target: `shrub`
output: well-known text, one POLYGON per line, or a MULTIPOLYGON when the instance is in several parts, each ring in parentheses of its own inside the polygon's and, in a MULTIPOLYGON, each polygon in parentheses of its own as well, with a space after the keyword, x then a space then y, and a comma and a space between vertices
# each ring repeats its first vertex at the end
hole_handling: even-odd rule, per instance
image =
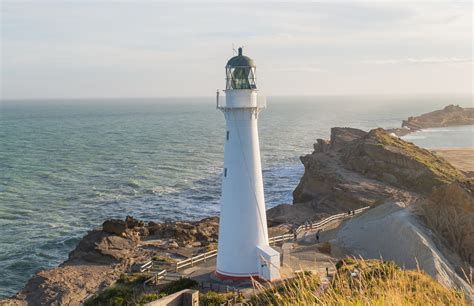
POLYGON ((211 306, 223 304, 225 303, 234 296, 232 293, 220 293, 213 291, 209 291, 203 294, 200 294, 200 304, 202 305, 211 306))
POLYGON ((174 263, 175 261, 174 259, 168 256, 155 256, 151 259, 154 261, 161 263, 174 263))
POLYGON ((159 293, 161 294, 153 293, 147 293, 149 294, 145 294, 138 300, 137 305, 143 305, 150 302, 154 301, 161 298, 165 296, 165 294, 159 293))
POLYGON ((136 272, 138 273, 122 274, 121 274, 119 279, 118 282, 122 284, 128 285, 132 285, 141 284, 151 277, 151 273, 147 272, 136 272))
POLYGON ((122 286, 117 285, 117 286, 112 287, 105 290, 100 293, 84 303, 85 306, 120 306, 132 303, 134 299, 134 292, 129 288, 122 286))
POLYGON ((198 286, 198 282, 194 280, 187 278, 181 278, 183 279, 176 280, 171 282, 167 284, 162 288, 160 292, 165 293, 163 294, 169 295, 182 290, 186 289, 197 288, 198 286))

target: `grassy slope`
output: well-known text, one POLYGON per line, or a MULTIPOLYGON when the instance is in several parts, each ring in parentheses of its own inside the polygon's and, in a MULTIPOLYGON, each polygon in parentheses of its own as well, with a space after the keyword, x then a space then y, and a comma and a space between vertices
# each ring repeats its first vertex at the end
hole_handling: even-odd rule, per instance
POLYGON ((430 151, 419 147, 411 143, 398 138, 390 136, 387 132, 382 129, 377 129, 372 131, 373 133, 373 137, 382 145, 388 146, 396 149, 400 152, 414 159, 425 166, 428 169, 444 183, 449 183, 458 180, 464 180, 465 176, 458 169, 453 166, 443 158, 438 156, 430 151))
POLYGON ((321 289, 319 278, 313 275, 302 276, 278 286, 273 287, 254 297, 252 302, 259 305, 450 305, 469 305, 462 293, 444 288, 430 277, 421 271, 405 270, 400 269, 393 262, 383 262, 379 260, 355 260, 351 258, 347 258, 337 264, 338 270, 332 282, 326 290, 321 289), (350 275, 356 271, 356 278, 350 275))
POLYGON ((369 132, 364 141, 365 153, 362 152, 361 161, 364 162, 364 154, 373 161, 367 164, 368 169, 371 173, 375 174, 382 180, 385 174, 393 175, 397 180, 396 185, 400 187, 425 194, 429 193, 433 187, 442 185, 457 181, 465 181, 467 178, 462 172, 453 166, 443 158, 435 154, 430 151, 419 147, 411 143, 390 135, 382 129, 376 129, 369 132))

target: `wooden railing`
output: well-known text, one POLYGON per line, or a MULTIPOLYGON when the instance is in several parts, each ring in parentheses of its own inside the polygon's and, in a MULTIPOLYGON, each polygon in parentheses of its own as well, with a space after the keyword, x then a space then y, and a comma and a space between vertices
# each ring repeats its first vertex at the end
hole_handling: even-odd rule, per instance
MULTIPOLYGON (((346 213, 342 213, 334 215, 317 222, 313 223, 309 223, 303 224, 296 228, 293 233, 285 234, 269 238, 269 244, 273 244, 277 243, 296 239, 298 234, 299 234, 303 231, 308 231, 322 228, 325 225, 335 220, 343 219, 360 213, 371 207, 367 206, 350 212, 351 214, 346 213)), ((181 269, 189 266, 193 266, 198 263, 205 262, 209 259, 213 258, 217 256, 217 249, 180 261, 175 263, 175 272, 177 272, 181 269)), ((157 282, 162 279, 166 278, 167 272, 166 270, 162 270, 146 281, 145 284, 148 284, 150 282, 157 282)), ((141 266, 141 268, 151 269, 153 263, 150 261, 141 266)))
POLYGON ((142 265, 141 265, 139 270, 140 272, 144 272, 150 270, 153 266, 153 261, 151 260, 147 262, 142 265))
POLYGON ((160 281, 158 280, 164 279, 167 275, 167 270, 164 269, 154 275, 150 278, 145 281, 143 285, 145 286, 149 284, 150 282, 154 283, 158 283, 160 281))
POLYGON ((367 207, 361 208, 353 211, 353 214, 343 213, 337 214, 329 217, 317 222, 313 223, 309 223, 303 224, 296 228, 293 234, 285 234, 278 236, 276 236, 269 238, 269 244, 273 244, 278 242, 282 242, 292 240, 296 238, 295 236, 299 235, 303 231, 308 231, 322 228, 325 225, 331 222, 339 219, 343 219, 360 213, 370 208, 368 205, 367 207))
POLYGON ((178 262, 176 262, 176 272, 180 269, 189 266, 194 266, 194 264, 204 261, 204 262, 208 259, 210 259, 217 256, 217 249, 189 258, 178 262))

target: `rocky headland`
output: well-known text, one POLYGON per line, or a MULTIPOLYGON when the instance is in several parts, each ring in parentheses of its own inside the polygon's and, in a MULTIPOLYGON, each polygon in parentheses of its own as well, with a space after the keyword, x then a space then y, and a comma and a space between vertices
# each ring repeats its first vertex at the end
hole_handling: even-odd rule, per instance
POLYGON ((419 116, 414 116, 402 121, 401 128, 388 129, 387 131, 401 137, 413 132, 423 129, 453 126, 470 125, 474 125, 474 108, 465 108, 451 104, 442 109, 423 114, 419 116))
POLYGON ((308 219, 317 219, 330 214, 338 213, 384 202, 388 199, 400 199, 407 203, 413 202, 418 196, 429 194, 433 187, 457 181, 463 181, 467 179, 463 172, 451 165, 446 160, 430 151, 416 146, 391 135, 383 129, 377 129, 367 132, 358 129, 337 127, 331 129, 331 140, 318 139, 313 152, 300 158, 305 168, 304 174, 293 194, 293 205, 286 204, 270 209, 268 213, 269 220, 276 222, 303 222, 308 219))

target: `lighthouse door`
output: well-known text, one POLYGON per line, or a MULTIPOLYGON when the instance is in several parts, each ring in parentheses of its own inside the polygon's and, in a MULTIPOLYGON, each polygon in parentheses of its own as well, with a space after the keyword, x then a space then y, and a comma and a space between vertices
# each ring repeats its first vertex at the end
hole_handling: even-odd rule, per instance
POLYGON ((279 269, 280 265, 280 254, 269 246, 259 246, 257 248, 258 260, 257 260, 259 275, 262 279, 269 281, 273 281, 279 279, 280 277, 279 269))

